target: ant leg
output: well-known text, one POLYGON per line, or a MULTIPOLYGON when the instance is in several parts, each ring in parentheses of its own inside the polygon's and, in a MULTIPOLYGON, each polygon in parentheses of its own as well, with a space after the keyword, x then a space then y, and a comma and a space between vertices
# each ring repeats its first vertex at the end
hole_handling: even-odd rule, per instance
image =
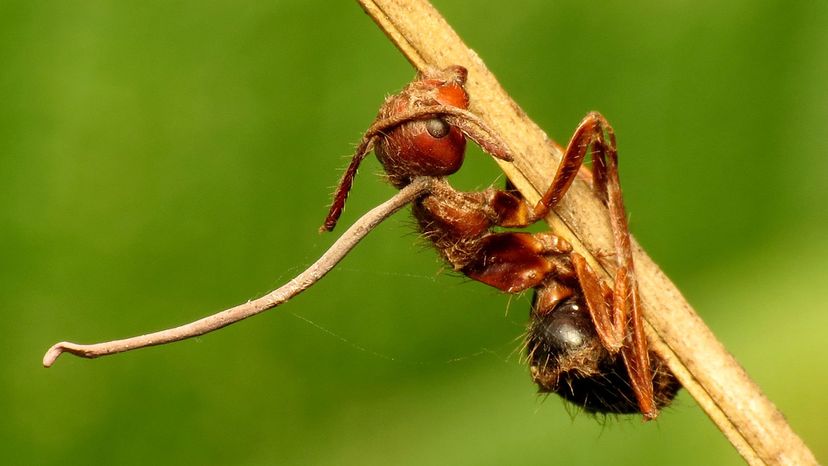
POLYGON ((622 268, 617 271, 614 292, 607 294, 602 287, 603 283, 596 273, 591 269, 582 256, 576 253, 572 253, 571 258, 574 268, 598 335, 604 347, 612 354, 617 354, 622 348, 624 343, 627 324, 627 309, 626 302, 619 297, 626 296, 628 283, 626 270, 622 268), (612 301, 611 308, 608 301, 612 301))
POLYGON ((550 274, 560 274, 571 273, 571 271, 561 269, 561 266, 547 256, 564 255, 571 253, 571 245, 561 238, 549 232, 536 234, 517 232, 488 234, 479 240, 478 251, 473 260, 462 268, 462 272, 471 278, 510 293, 517 293, 530 288, 539 286, 550 274))
POLYGON ((563 284, 557 280, 551 280, 540 287, 536 288, 535 296, 533 300, 532 311, 536 316, 546 316, 556 309, 557 305, 562 301, 575 295, 575 290, 570 287, 563 284))
POLYGON ((614 145, 607 150, 606 192, 616 251, 617 273, 625 272, 624 280, 625 286, 624 293, 619 295, 616 290, 615 302, 618 306, 622 301, 629 310, 631 331, 622 351, 633 389, 637 396, 640 408, 645 419, 654 419, 658 413, 653 400, 653 377, 647 340, 645 335, 637 279, 635 273, 629 229, 618 176, 617 153, 614 145))
POLYGON ((646 420, 656 419, 658 412, 655 406, 653 387, 653 376, 651 363, 649 357, 649 351, 643 325, 643 318, 640 311, 640 299, 638 293, 637 285, 633 285, 629 294, 631 313, 631 321, 632 331, 629 337, 631 343, 622 347, 622 354, 629 374, 632 387, 637 397, 641 412, 646 420))
POLYGON ((637 396, 641 411, 646 419, 653 419, 658 415, 653 399, 652 371, 644 328, 637 280, 634 266, 629 228, 618 173, 618 159, 614 132, 608 122, 599 114, 595 114, 599 120, 599 124, 609 137, 609 144, 606 139, 600 138, 593 153, 594 182, 593 188, 604 193, 603 199, 608 205, 615 246, 617 267, 617 281, 621 272, 626 273, 623 278, 624 292, 620 294, 616 285, 615 306, 620 306, 622 301, 629 310, 631 330, 628 343, 623 346, 622 353, 629 373, 632 386, 637 396))
POLYGON ((612 353, 621 352, 641 411, 645 419, 654 419, 657 414, 653 397, 652 372, 644 330, 636 277, 634 268, 629 230, 619 181, 616 141, 613 129, 604 117, 593 111, 582 120, 569 143, 552 183, 534 210, 535 215, 544 215, 557 204, 569 188, 582 165, 589 148, 593 161, 593 189, 598 197, 608 206, 613 235, 617 268, 611 308, 607 304, 606 293, 602 292, 602 282, 580 255, 573 253, 571 258, 597 331, 605 347, 612 353))
POLYGON ((503 191, 498 189, 490 188, 484 192, 486 197, 486 202, 493 211, 493 224, 498 226, 516 228, 526 227, 535 223, 544 217, 536 215, 532 207, 507 177, 503 191))
POLYGON ((535 216, 531 207, 522 196, 519 191, 509 189, 509 184, 506 190, 498 190, 490 188, 484 192, 486 197, 486 202, 493 212, 492 224, 503 227, 519 228, 528 226, 534 224, 543 217, 535 216))
POLYGON ((607 202, 606 179, 605 147, 611 146, 614 153, 615 143, 615 137, 612 128, 603 116, 596 112, 591 112, 580 122, 567 147, 552 182, 534 209, 534 214, 539 217, 545 216, 549 211, 555 207, 568 190, 581 168, 588 149, 592 145, 593 171, 593 189, 598 197, 607 202), (604 137, 605 131, 609 136, 609 145, 604 137))
POLYGON ((616 354, 620 351, 628 371, 632 388, 636 395, 640 410, 646 419, 654 419, 658 413, 655 405, 650 364, 647 345, 643 330, 643 324, 639 311, 637 292, 626 267, 621 267, 616 271, 614 291, 608 293, 604 283, 589 266, 583 257, 576 253, 572 253, 571 258, 589 311, 595 326, 596 332, 604 347, 612 354, 616 354), (631 328, 631 332, 627 335, 628 315, 631 328), (611 297, 612 304, 611 308, 607 304, 611 297))

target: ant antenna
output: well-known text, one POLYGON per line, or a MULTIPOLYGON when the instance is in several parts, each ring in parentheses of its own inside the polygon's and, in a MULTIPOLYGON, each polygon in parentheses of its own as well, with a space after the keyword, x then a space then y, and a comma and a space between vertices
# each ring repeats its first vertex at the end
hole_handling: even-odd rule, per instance
POLYGON ((333 230, 337 223, 342 212, 359 166, 369 152, 373 145, 374 137, 366 135, 363 139, 340 181, 333 196, 333 200, 327 216, 322 227, 320 227, 320 232, 329 232, 333 230))

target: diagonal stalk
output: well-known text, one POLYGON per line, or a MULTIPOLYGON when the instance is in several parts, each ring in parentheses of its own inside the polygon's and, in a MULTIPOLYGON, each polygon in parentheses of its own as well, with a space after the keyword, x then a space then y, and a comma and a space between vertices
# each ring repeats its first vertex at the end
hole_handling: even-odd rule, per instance
MULTIPOLYGON (((672 371, 749 464, 817 464, 814 456, 786 422, 783 416, 720 343, 671 282, 633 240, 634 255, 650 345, 668 362, 672 371)), ((476 53, 467 47, 441 15, 425 0, 358 0, 362 7, 417 69, 463 65, 469 70, 469 78, 466 87, 471 97, 471 110, 490 124, 511 149, 515 159, 511 164, 497 161, 510 180, 532 204, 545 191, 563 152, 520 108, 504 90, 476 53)), ((600 264, 593 252, 612 250, 612 236, 606 210, 584 181, 577 179, 555 211, 546 218, 554 232, 568 239, 579 253, 585 256, 595 270, 600 270, 608 278, 614 276, 614 263, 600 264)))

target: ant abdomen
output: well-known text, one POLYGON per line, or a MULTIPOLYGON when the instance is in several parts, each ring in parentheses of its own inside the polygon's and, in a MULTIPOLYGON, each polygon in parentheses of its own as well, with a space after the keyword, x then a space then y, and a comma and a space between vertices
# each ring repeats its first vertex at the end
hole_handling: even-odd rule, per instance
MULTIPOLYGON (((559 303, 551 312, 540 312, 533 302, 527 340, 527 354, 532 377, 542 393, 555 393, 591 413, 633 414, 641 412, 621 352, 613 355, 602 345, 585 304, 580 299, 572 297, 559 303)), ((676 395, 680 384, 665 365, 664 361, 653 352, 649 352, 653 376, 654 401, 658 409, 668 405, 676 395)))

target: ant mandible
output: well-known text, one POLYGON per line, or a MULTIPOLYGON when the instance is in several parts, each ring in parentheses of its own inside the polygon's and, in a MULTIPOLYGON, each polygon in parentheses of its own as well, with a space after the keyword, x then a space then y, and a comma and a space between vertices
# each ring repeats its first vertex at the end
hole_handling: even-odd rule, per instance
POLYGON ((441 178, 457 172, 463 163, 467 136, 486 152, 505 161, 512 160, 507 148, 479 117, 468 111, 469 97, 465 89, 467 70, 460 66, 425 71, 399 93, 386 98, 376 119, 362 139, 335 192, 330 210, 321 230, 331 232, 341 214, 358 167, 373 148, 390 182, 400 190, 418 177, 436 177, 440 181, 413 202, 412 211, 422 233, 455 270, 509 294, 535 288, 526 347, 532 377, 542 392, 554 392, 594 413, 641 413, 645 420, 654 419, 660 409, 672 400, 680 386, 661 358, 649 350, 644 331, 627 221, 619 183, 615 134, 605 117, 594 111, 582 120, 568 144, 553 180, 539 202, 533 207, 514 189, 459 192, 441 178), (561 200, 578 174, 588 152, 592 157, 592 189, 608 208, 614 240, 616 267, 613 289, 604 282, 566 240, 552 233, 494 232, 493 227, 525 227, 545 217, 561 200))

